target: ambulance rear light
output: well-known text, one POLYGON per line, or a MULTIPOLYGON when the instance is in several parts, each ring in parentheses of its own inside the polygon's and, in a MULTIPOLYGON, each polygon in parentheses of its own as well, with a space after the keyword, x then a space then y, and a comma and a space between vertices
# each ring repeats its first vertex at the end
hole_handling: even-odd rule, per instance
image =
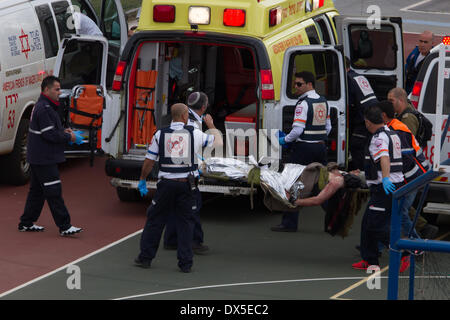
POLYGON ((450 45, 450 36, 444 36, 442 40, 442 43, 445 45, 450 45))
POLYGON ((190 6, 188 12, 188 20, 190 25, 206 25, 210 24, 211 9, 208 7, 198 7, 190 6))
POLYGON ((261 80, 261 84, 262 88, 261 93, 261 98, 264 100, 272 100, 275 98, 274 91, 274 87, 272 74, 271 70, 261 70, 260 74, 261 80))
POLYGON ((413 106, 414 106, 417 110, 419 101, 421 90, 422 90, 423 82, 419 81, 416 81, 415 83, 412 91, 410 100, 413 106))
POLYGON ((246 14, 245 10, 241 9, 225 9, 223 15, 223 22, 225 26, 242 27, 245 25, 246 19, 246 14))
POLYGON ((280 24, 282 21, 282 9, 281 7, 277 7, 272 9, 269 11, 269 26, 271 27, 280 24))
POLYGON ((118 65, 117 66, 115 74, 113 79, 112 90, 116 91, 120 91, 122 87, 122 84, 123 76, 126 66, 126 62, 124 61, 119 61, 118 65))
POLYGON ((170 23, 175 21, 175 6, 171 5, 155 5, 153 8, 153 18, 154 22, 161 22, 170 23))

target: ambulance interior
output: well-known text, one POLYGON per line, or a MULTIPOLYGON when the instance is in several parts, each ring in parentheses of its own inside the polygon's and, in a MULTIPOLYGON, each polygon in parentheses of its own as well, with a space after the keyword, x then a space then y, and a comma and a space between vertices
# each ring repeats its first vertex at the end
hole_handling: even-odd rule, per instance
MULTIPOLYGON (((225 136, 225 128, 257 129, 258 107, 258 100, 256 95, 257 79, 256 67, 254 55, 251 48, 211 44, 202 44, 191 42, 145 42, 139 49, 130 74, 129 95, 128 131, 127 147, 128 151, 143 149, 149 144, 156 129, 170 124, 170 106, 178 102, 186 103, 188 95, 195 91, 201 91, 207 94, 209 101, 207 112, 213 117, 215 125, 225 136)), ((248 141, 244 151, 248 156, 248 141)))

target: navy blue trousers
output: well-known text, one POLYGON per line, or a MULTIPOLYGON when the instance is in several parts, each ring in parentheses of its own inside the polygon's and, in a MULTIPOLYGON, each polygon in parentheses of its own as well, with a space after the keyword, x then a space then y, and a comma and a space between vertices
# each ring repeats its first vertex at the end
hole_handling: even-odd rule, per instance
POLYGON ((47 202, 56 225, 59 227, 60 231, 66 230, 71 227, 71 222, 69 213, 62 197, 62 187, 57 164, 47 165, 37 165, 31 164, 31 176, 30 187, 23 214, 20 219, 20 223, 25 226, 30 226, 37 221, 42 211, 45 201, 47 202))
MULTIPOLYGON (((202 199, 201 192, 197 189, 194 195, 196 202, 197 209, 194 212, 194 221, 193 240, 193 244, 196 245, 202 244, 204 241, 204 235, 200 219, 200 210, 202 206, 202 199)), ((171 212, 168 217, 165 230, 164 237, 164 244, 170 246, 176 246, 177 242, 176 221, 175 213, 171 212)))
POLYGON ((181 268, 190 268, 193 263, 193 256, 192 245, 194 221, 194 212, 196 205, 195 199, 188 182, 182 182, 163 179, 157 185, 157 189, 153 198, 151 206, 147 209, 147 220, 141 237, 140 246, 141 250, 139 258, 144 261, 150 261, 155 257, 168 216, 173 210, 175 218, 177 237, 177 250, 178 266, 181 268))
MULTIPOLYGON (((390 232, 390 225, 392 206, 392 194, 386 195, 383 188, 382 184, 374 186, 370 186, 370 197, 362 220, 361 233, 361 257, 371 265, 379 265, 378 257, 379 247, 379 243, 382 243, 385 247, 389 248, 390 232)), ((403 183, 395 184, 397 189, 401 187, 403 183)))
MULTIPOLYGON (((292 145, 291 150, 289 163, 294 163, 303 165, 307 165, 313 162, 319 162, 326 166, 327 160, 327 149, 325 143, 317 143, 297 142, 292 145)), ((281 223, 285 227, 291 229, 298 229, 298 221, 299 215, 298 211, 294 212, 284 212, 281 223)))

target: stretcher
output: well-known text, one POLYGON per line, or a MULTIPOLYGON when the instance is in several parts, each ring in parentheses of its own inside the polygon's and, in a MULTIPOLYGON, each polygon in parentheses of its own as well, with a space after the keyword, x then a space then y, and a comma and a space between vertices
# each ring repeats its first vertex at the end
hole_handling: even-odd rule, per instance
POLYGON ((96 150, 101 150, 101 135, 103 108, 105 108, 105 99, 103 90, 101 86, 93 85, 76 85, 72 91, 69 112, 69 127, 76 129, 81 129, 83 132, 83 137, 87 138, 87 145, 90 151, 90 164, 93 165, 94 154, 96 150))
POLYGON ((135 147, 145 147, 149 145, 156 130, 156 124, 154 110, 155 94, 155 86, 158 72, 154 70, 145 71, 143 70, 138 70, 136 77, 136 94, 133 118, 133 133, 132 142, 135 147))

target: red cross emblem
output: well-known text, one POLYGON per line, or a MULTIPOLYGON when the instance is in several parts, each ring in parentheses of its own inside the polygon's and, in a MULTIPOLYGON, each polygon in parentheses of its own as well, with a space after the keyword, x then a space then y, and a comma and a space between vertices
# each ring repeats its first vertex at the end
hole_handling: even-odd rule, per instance
POLYGON ((21 42, 22 50, 22 54, 23 52, 28 60, 28 52, 30 52, 30 48, 28 39, 28 35, 24 33, 23 28, 21 34, 19 37, 19 38, 21 42), (25 42, 26 40, 26 44, 25 46, 25 42))

